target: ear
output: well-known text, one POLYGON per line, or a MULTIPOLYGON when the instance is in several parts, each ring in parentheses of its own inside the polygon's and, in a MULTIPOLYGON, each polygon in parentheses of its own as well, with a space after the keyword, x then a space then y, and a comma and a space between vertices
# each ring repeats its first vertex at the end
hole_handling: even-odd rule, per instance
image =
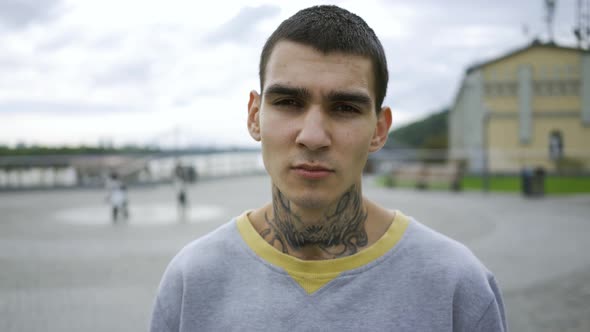
POLYGON ((248 114, 247 123, 249 132, 252 137, 255 141, 260 141, 261 137, 260 132, 260 121, 259 117, 260 109, 260 95, 254 90, 252 90, 249 95, 248 110, 248 114))
POLYGON ((382 148, 385 144, 387 140, 389 132, 392 122, 392 115, 390 107, 386 106, 381 109, 381 111, 378 116, 376 127, 372 138, 370 143, 369 152, 373 152, 377 151, 382 148))

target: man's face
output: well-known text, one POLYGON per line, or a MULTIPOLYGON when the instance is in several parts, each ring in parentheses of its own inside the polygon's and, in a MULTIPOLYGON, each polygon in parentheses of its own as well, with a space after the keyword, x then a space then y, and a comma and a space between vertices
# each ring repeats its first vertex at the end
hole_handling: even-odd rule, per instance
POLYGON ((288 41, 277 43, 269 59, 266 69, 266 75, 262 96, 253 91, 250 96, 248 125, 251 135, 261 142, 264 163, 273 183, 296 208, 321 209, 337 202, 340 197, 354 185, 360 186, 361 174, 369 152, 376 151, 384 144, 391 121, 390 108, 384 108, 378 117, 375 111, 374 79, 370 60, 366 57, 337 53, 323 54, 308 46, 288 41))

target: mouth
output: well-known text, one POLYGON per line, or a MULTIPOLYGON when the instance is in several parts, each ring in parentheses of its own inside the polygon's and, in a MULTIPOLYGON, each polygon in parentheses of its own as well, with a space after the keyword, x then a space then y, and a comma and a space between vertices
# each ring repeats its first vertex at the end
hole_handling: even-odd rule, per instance
POLYGON ((304 163, 302 164, 298 164, 292 167, 293 171, 300 176, 309 179, 321 179, 326 177, 334 173, 334 170, 326 166, 318 164, 312 164, 304 163))

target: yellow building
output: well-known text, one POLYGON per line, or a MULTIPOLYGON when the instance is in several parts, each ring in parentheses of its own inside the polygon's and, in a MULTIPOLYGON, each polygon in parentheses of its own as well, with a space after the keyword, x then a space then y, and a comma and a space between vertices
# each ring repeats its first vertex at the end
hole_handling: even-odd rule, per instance
POLYGON ((545 44, 535 41, 529 45, 500 57, 468 68, 449 115, 449 138, 451 158, 455 160, 466 160, 469 172, 481 172, 487 170, 494 173, 516 173, 525 167, 541 167, 550 172, 567 167, 571 170, 590 171, 590 52, 581 49, 558 46, 552 43, 545 44))

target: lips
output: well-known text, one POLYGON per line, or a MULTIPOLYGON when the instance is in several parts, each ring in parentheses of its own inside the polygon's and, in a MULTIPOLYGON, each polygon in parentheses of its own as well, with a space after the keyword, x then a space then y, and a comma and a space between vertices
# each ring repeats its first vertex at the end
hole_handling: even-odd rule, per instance
POLYGON ((292 170, 298 175, 305 178, 310 179, 321 179, 331 175, 334 171, 330 168, 323 165, 315 164, 299 164, 292 167, 292 170))

